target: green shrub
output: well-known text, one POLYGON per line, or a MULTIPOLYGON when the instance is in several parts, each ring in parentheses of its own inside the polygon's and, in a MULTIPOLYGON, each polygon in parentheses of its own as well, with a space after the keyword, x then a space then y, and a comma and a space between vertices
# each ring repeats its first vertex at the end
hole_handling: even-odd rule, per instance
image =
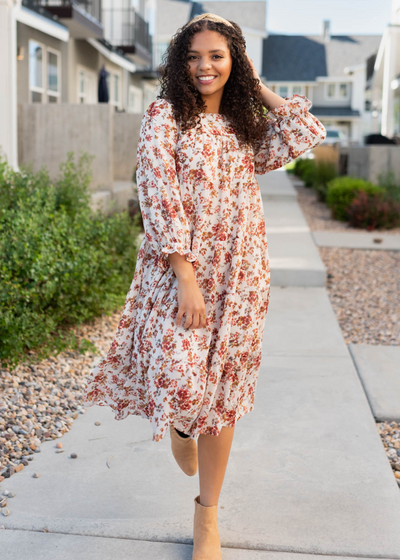
POLYGON ((364 191, 360 191, 349 207, 348 212, 348 217, 350 225, 357 228, 362 228, 371 231, 378 228, 388 229, 400 226, 400 203, 391 199, 385 200, 381 194, 368 194, 364 191))
POLYGON ((293 170, 294 174, 300 178, 305 182, 305 186, 310 187, 312 186, 314 181, 316 177, 316 165, 314 159, 298 158, 295 163, 295 166, 293 170))
POLYGON ((313 187, 317 193, 318 199, 324 202, 326 201, 327 190, 328 190, 327 184, 331 181, 337 177, 336 165, 332 162, 326 161, 321 160, 316 162, 316 177, 314 182, 313 187))
POLYGON ((56 184, 52 184, 45 169, 34 174, 30 169, 15 173, 4 161, 0 162, 0 364, 11 365, 30 356, 33 349, 36 360, 77 343, 68 327, 110 312, 123 304, 133 276, 137 256, 136 237, 140 230, 136 220, 132 221, 127 212, 106 216, 99 212, 93 213, 90 208, 90 157, 82 155, 76 165, 70 153, 66 162, 62 164, 60 177, 56 184))
POLYGON ((331 209, 333 218, 343 221, 346 221, 348 217, 348 209, 359 192, 363 191, 369 194, 382 194, 383 190, 375 185, 362 179, 354 177, 342 176, 344 177, 338 177, 329 182, 326 198, 327 205, 331 209))
POLYGON ((386 200, 391 200, 400 202, 400 180, 397 180, 394 172, 392 171, 386 173, 381 173, 378 178, 378 184, 384 191, 384 196, 386 200))

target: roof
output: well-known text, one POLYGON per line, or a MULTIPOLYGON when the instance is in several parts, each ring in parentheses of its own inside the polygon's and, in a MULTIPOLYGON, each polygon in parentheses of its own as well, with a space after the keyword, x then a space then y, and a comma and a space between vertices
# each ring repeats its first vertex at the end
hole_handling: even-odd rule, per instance
POLYGON ((313 115, 318 117, 322 116, 327 117, 360 117, 360 113, 358 110, 354 110, 350 107, 334 107, 316 106, 312 106, 310 111, 313 115))
POLYGON ((181 27, 194 17, 203 13, 214 13, 224 18, 235 22, 241 27, 246 28, 265 33, 266 29, 266 0, 259 0, 217 1, 204 1, 204 2, 184 0, 160 0, 157 5, 158 35, 174 35, 179 27, 181 27))
POLYGON ((315 81, 317 77, 337 77, 344 76, 344 67, 365 63, 367 59, 378 51, 381 40, 381 35, 332 35, 329 41, 325 42, 322 36, 271 35, 263 41, 263 66, 262 75, 269 81, 315 81))

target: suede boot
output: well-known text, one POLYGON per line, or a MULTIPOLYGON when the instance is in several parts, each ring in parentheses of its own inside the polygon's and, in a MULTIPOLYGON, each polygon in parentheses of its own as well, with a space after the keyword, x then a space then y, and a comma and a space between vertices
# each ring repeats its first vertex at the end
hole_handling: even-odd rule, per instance
POLYGON ((191 438, 184 438, 179 435, 174 427, 170 424, 171 449, 174 457, 179 466, 187 476, 192 476, 196 474, 198 469, 198 457, 197 444, 195 440, 191 438))
POLYGON ((217 509, 217 505, 208 507, 202 506, 199 501, 200 495, 194 499, 195 505, 193 536, 194 542, 192 560, 222 560, 220 540, 218 526, 217 509))

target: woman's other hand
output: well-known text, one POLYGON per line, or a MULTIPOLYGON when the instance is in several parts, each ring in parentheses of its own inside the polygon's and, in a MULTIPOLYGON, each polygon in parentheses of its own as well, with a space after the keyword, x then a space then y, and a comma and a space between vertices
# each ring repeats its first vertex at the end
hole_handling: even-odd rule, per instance
POLYGON ((176 319, 176 324, 183 327, 193 329, 206 327, 205 304, 203 296, 198 286, 196 279, 188 279, 178 280, 178 303, 179 307, 176 319), (182 316, 185 315, 183 325, 181 325, 182 316))
POLYGON ((206 327, 205 305, 204 299, 196 280, 192 263, 186 260, 186 257, 181 255, 177 252, 167 255, 178 281, 178 313, 176 319, 176 325, 188 328, 202 328, 206 327), (183 315, 185 315, 183 326, 181 323, 183 315))

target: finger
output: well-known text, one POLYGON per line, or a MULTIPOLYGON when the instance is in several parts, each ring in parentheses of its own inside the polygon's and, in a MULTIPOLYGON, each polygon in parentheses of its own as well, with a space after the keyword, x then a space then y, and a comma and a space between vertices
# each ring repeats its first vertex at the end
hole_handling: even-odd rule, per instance
POLYGON ((198 312, 196 312, 193 314, 193 318, 191 326, 192 329, 196 329, 199 328, 200 320, 200 316, 198 312))
POLYGON ((186 318, 184 325, 185 328, 190 328, 192 321, 192 314, 190 313, 186 314, 185 312, 186 318))
POLYGON ((179 309, 178 312, 177 316, 176 317, 176 325, 181 326, 181 321, 183 314, 183 310, 179 309))

